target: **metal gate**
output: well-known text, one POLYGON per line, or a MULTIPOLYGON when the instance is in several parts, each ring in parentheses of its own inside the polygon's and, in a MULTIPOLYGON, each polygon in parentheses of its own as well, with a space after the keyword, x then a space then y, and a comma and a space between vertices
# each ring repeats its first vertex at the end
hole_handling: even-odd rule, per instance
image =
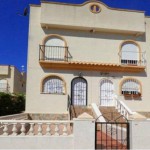
POLYGON ((125 149, 123 150, 129 149, 130 145, 129 144, 129 123, 127 122, 96 122, 95 133, 95 149, 125 149))
POLYGON ((72 105, 85 106, 87 105, 87 82, 84 78, 80 77, 76 77, 78 78, 74 78, 71 83, 71 101, 72 105))

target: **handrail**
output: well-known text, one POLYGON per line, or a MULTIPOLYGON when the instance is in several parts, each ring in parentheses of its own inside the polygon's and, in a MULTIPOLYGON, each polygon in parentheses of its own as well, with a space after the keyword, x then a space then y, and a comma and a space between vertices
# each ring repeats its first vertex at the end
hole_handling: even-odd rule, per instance
POLYGON ((69 111, 70 121, 72 119, 71 116, 72 116, 71 111, 71 99, 69 94, 68 97, 68 104, 67 111, 69 111))
POLYGON ((61 123, 59 124, 64 123, 75 123, 73 121, 67 120, 60 120, 62 121, 54 120, 0 120, 0 124, 5 123, 61 123))
POLYGON ((115 102, 115 106, 118 111, 119 112, 125 117, 128 119, 130 114, 131 115, 132 115, 136 112, 134 112, 122 101, 117 98, 117 97, 118 96, 114 97, 115 102))
POLYGON ((131 65, 142 66, 146 66, 146 51, 140 52, 126 51, 120 51, 118 54, 120 58, 121 62, 120 61, 121 65, 131 65), (140 58, 138 59, 132 58, 134 59, 130 58, 122 58, 122 55, 123 53, 139 55, 140 58))

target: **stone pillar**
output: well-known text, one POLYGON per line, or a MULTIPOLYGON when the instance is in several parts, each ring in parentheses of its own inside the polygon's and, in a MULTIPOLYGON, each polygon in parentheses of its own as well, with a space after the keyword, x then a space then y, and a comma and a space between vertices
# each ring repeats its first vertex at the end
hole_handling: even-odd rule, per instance
POLYGON ((79 117, 74 119, 74 132, 73 130, 74 134, 74 149, 92 149, 94 150, 95 148, 95 121, 92 116, 91 116, 86 113, 84 113, 79 116, 79 117))

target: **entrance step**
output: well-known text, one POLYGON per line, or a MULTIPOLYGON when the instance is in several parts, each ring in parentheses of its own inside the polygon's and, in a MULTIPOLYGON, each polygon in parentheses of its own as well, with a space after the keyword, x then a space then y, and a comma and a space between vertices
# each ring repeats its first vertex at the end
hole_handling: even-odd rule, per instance
POLYGON ((102 114, 102 115, 105 119, 107 122, 126 122, 127 120, 114 108, 116 107, 110 107, 100 106, 99 109, 102 114))
POLYGON ((71 112, 70 113, 70 117, 71 119, 76 118, 80 115, 84 113, 86 113, 92 116, 93 118, 93 114, 92 109, 86 106, 74 106, 72 105, 70 110, 71 112))

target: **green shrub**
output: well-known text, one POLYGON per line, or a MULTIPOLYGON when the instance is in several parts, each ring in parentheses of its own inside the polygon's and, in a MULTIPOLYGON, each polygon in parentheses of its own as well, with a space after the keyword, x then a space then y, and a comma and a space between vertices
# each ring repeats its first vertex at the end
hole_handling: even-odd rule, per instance
POLYGON ((0 116, 7 115, 9 115, 19 113, 25 110, 25 95, 21 94, 14 94, 4 93, 0 92, 0 116))

